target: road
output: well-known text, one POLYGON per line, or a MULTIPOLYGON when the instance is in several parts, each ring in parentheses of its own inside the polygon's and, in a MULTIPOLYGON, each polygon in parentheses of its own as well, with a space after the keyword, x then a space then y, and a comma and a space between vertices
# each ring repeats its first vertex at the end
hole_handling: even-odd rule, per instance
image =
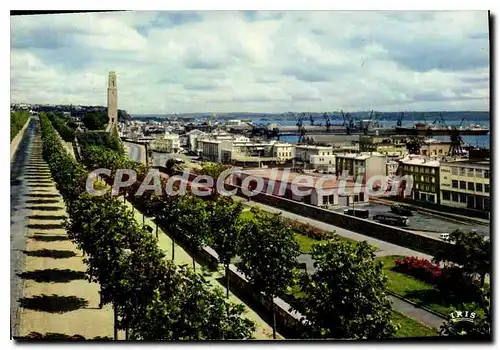
MULTIPOLYGON (((435 216, 427 213, 421 212, 413 211, 413 215, 409 217, 409 223, 406 229, 416 231, 427 232, 427 234, 435 238, 441 233, 450 233, 458 229, 461 230, 470 230, 474 229, 479 233, 483 235, 489 236, 489 226, 483 225, 460 223, 456 221, 435 216)), ((358 207, 361 209, 365 209, 369 210, 370 217, 369 220, 373 220, 374 215, 386 213, 390 213, 390 205, 387 205, 379 203, 371 203, 358 207)), ((344 208, 339 208, 332 211, 343 213, 344 208)))
POLYGON ((11 205, 11 225, 10 230, 11 252, 10 276, 11 284, 11 335, 17 335, 19 328, 19 304, 18 300, 22 297, 23 291, 23 281, 16 276, 23 271, 25 259, 23 252, 25 250, 28 231, 27 227, 29 211, 26 207, 27 194, 29 186, 23 179, 27 170, 28 163, 31 153, 35 129, 35 124, 36 120, 32 117, 28 125, 11 162, 11 179, 10 183, 11 205))
MULTIPOLYGON (((379 248, 375 253, 377 256, 396 255, 407 255, 416 256, 421 258, 432 259, 431 255, 426 254, 404 247, 387 242, 368 236, 342 228, 327 223, 302 216, 257 202, 251 201, 251 205, 256 206, 268 212, 277 213, 281 213, 283 217, 294 219, 296 219, 301 222, 306 223, 323 230, 330 231, 334 231, 341 236, 359 241, 364 241, 379 248)), ((246 201, 246 199, 237 196, 233 196, 233 199, 240 201, 246 201)))

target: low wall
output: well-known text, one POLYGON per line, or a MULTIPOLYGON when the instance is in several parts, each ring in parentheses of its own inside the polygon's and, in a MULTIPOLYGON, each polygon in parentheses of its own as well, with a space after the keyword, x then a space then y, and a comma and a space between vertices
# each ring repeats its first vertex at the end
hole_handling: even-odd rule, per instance
POLYGON ((20 129, 16 135, 12 140, 10 144, 10 158, 12 162, 12 160, 15 154, 27 128, 29 124, 33 117, 29 117, 26 122, 24 126, 20 129))
MULTIPOLYGON (((323 209, 318 207, 280 197, 260 193, 251 197, 251 200, 282 209, 293 213, 347 229, 391 243, 418 251, 430 255, 435 255, 437 251, 449 249, 450 244, 440 240, 416 234, 408 230, 379 223, 323 209)), ((242 192, 240 187, 229 185, 234 189, 238 190, 238 196, 249 198, 242 192)))

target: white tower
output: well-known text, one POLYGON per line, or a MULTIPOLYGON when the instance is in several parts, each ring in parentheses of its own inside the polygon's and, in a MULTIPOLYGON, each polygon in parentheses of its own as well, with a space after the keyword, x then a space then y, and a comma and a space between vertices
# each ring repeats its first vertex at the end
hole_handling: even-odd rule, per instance
POLYGON ((113 132, 113 130, 117 130, 118 113, 117 108, 117 93, 116 76, 116 72, 109 72, 108 83, 107 108, 108 106, 108 125, 106 131, 109 132, 113 132))

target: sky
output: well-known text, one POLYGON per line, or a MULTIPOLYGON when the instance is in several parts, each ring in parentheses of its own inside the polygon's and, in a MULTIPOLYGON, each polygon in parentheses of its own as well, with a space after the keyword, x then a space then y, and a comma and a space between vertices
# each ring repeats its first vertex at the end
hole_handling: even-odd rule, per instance
POLYGON ((361 111, 369 110, 386 111, 489 111, 489 42, 488 15, 486 11, 408 11, 402 12, 360 11, 349 12, 333 11, 237 11, 167 12, 138 11, 97 13, 42 15, 11 17, 11 102, 89 105, 106 105, 108 71, 117 71, 118 106, 132 114, 152 113, 239 112, 279 113, 283 112, 361 111))

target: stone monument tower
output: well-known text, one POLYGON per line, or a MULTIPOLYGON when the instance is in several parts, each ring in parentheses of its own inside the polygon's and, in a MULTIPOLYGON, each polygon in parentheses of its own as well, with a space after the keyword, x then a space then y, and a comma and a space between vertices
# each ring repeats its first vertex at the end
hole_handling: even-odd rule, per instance
POLYGON ((108 125, 106 131, 111 133, 117 130, 118 115, 117 106, 117 92, 116 77, 116 73, 112 71, 113 72, 109 72, 108 83, 107 108, 108 106, 108 125))

